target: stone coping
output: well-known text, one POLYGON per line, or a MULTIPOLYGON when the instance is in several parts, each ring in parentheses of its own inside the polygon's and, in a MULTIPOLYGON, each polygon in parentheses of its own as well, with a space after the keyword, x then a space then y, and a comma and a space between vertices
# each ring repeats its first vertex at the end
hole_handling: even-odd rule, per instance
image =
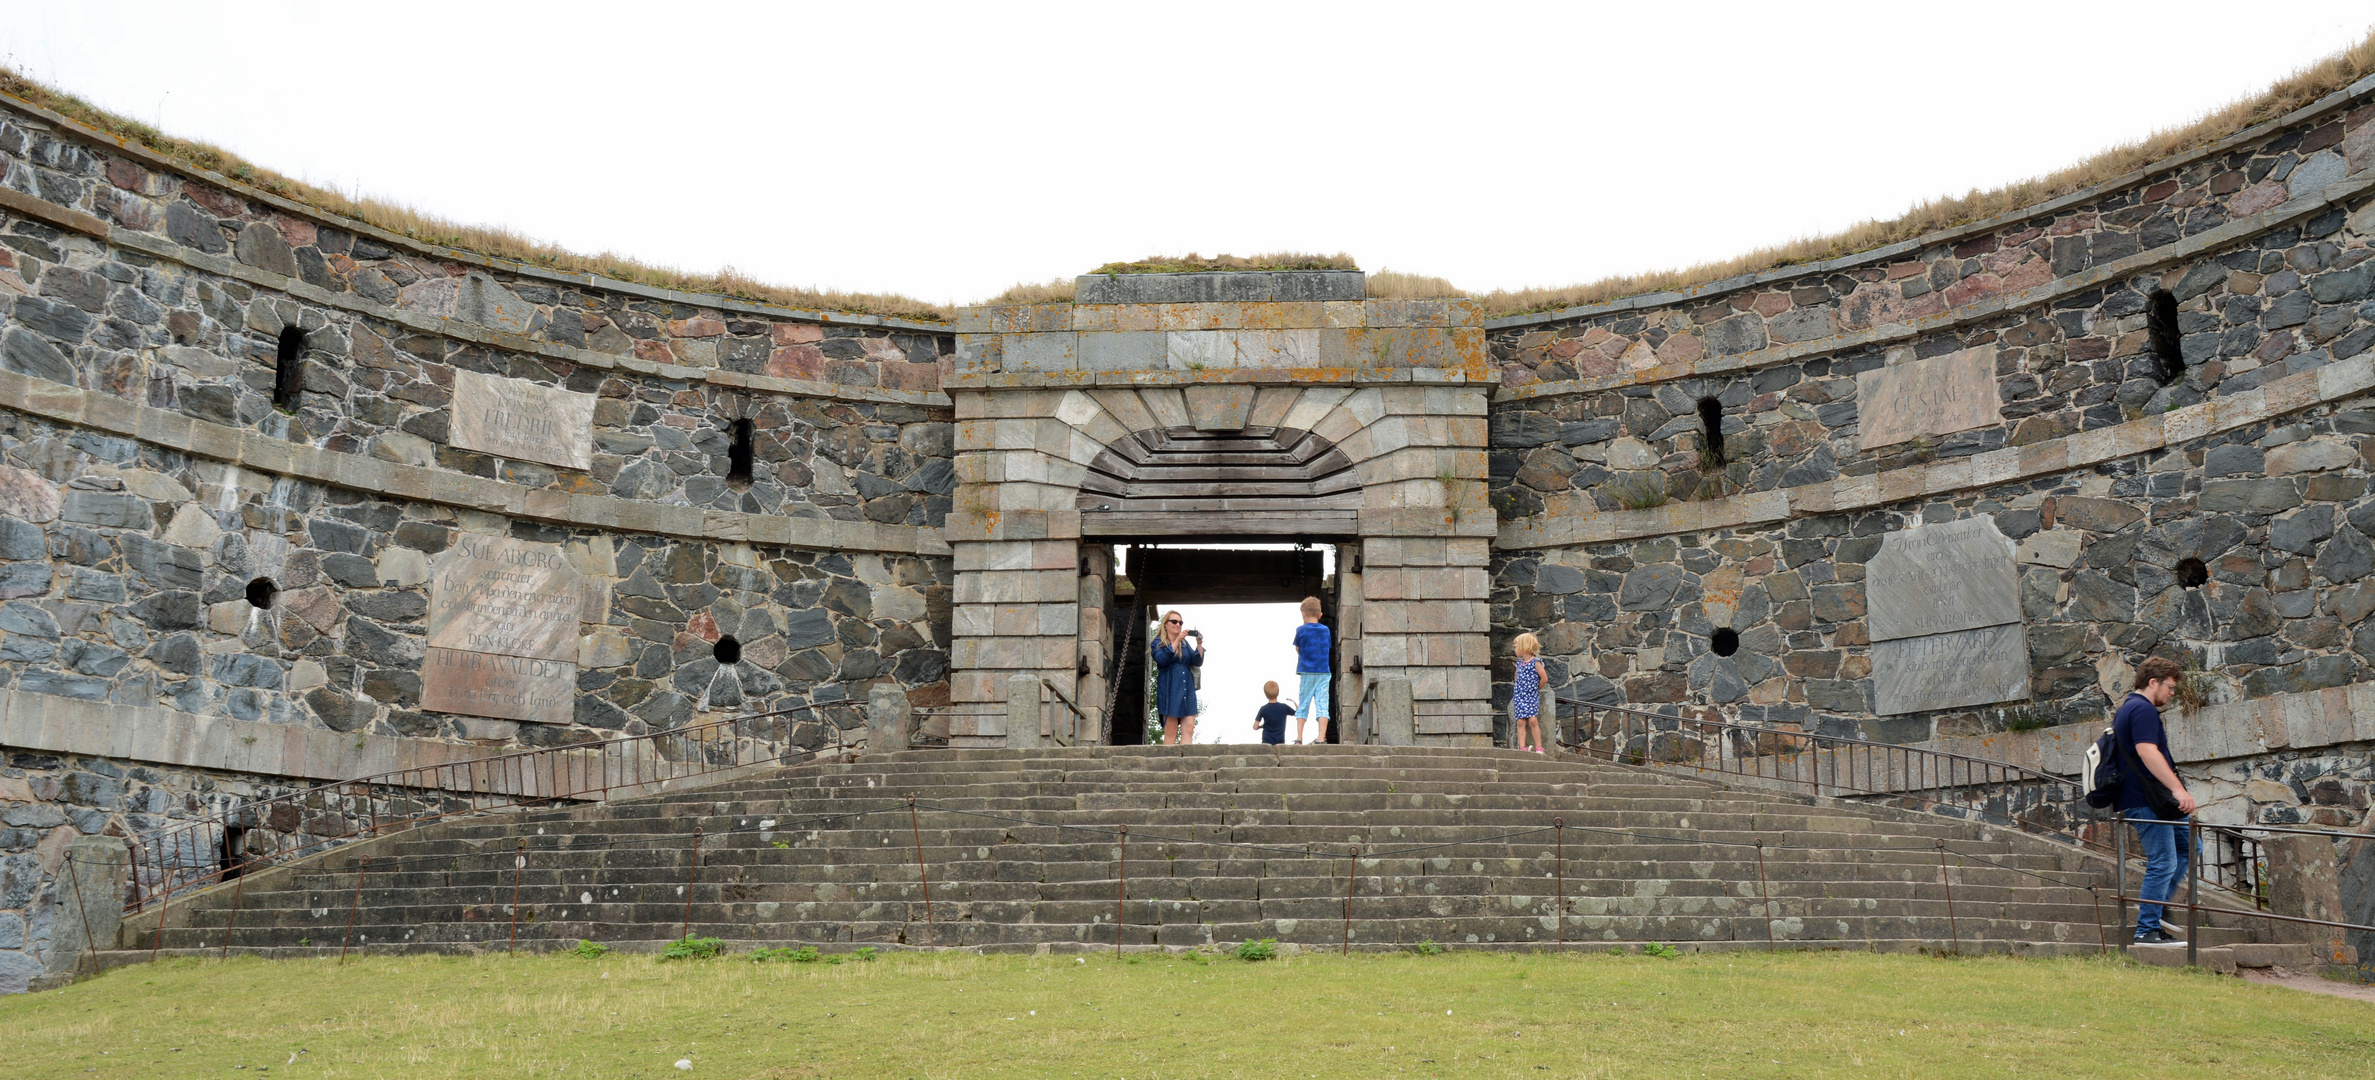
POLYGON ((1672 305, 1709 296, 1872 263, 1977 235, 2097 199, 2122 188, 2140 185, 2155 175, 2171 171, 2257 141, 2274 132, 2344 108, 2375 92, 2375 75, 2370 75, 2296 110, 2245 129, 2220 141, 2156 161, 2108 180, 2050 200, 1881 247, 1821 261, 1795 264, 1736 276, 1683 289, 1629 297, 1546 312, 1508 316, 1485 322, 1486 330, 1499 330, 1672 305))
MULTIPOLYGON (((2169 712, 2164 716, 2174 760, 2181 765, 2251 757, 2284 750, 2308 750, 2354 743, 2375 742, 2375 683, 2361 683, 2208 706, 2197 713, 2169 712)), ((2106 718, 2025 731, 1947 737, 1909 744, 1913 748, 1995 760, 2067 777, 2079 774, 2086 751, 2110 724, 2106 718)))
POLYGON ((2082 272, 1905 323, 1890 323, 1854 332, 1680 365, 1661 365, 1636 372, 1537 383, 1498 390, 1496 401, 1516 401, 1602 391, 1636 385, 1754 370, 1862 347, 1900 342, 2042 304, 2117 282, 2154 269, 2210 254, 2218 249, 2311 217, 2375 188, 2375 174, 2333 183, 2316 194, 2306 195, 2170 244, 2096 266, 2082 272))
MULTIPOLYGON (((0 688, 0 745, 12 749, 93 757, 284 779, 341 781, 402 771, 456 765, 519 751, 518 747, 354 733, 189 713, 160 706, 123 705, 0 688)), ((668 762, 646 759, 644 768, 669 772, 668 762)))
MULTIPOLYGON (((2355 395, 2375 386, 2375 348, 2320 368, 2290 375, 2247 391, 2187 407, 2049 441, 1811 485, 1665 505, 1648 509, 1605 512, 1562 505, 1546 513, 1508 521, 1499 532, 1498 546, 1504 550, 1565 547, 1778 522, 1799 517, 1878 507, 1894 502, 2061 473, 2189 441, 2355 395)), ((1582 503, 1589 496, 1569 495, 1557 500, 1563 504, 1582 503)))
POLYGON ((1490 387, 1497 384, 1497 377, 1476 378, 1457 368, 1236 368, 1200 370, 1104 371, 1043 371, 961 374, 943 377, 943 394, 1010 389, 1058 389, 1162 387, 1222 384, 1363 386, 1444 385, 1490 387))
POLYGON ((0 208, 91 236, 115 246, 277 292, 310 303, 388 321, 415 331, 514 352, 564 361, 579 366, 764 393, 946 408, 946 394, 858 387, 648 361, 632 356, 544 342, 453 318, 423 315, 349 294, 332 292, 298 279, 253 267, 227 257, 200 252, 148 234, 111 225, 99 218, 5 188, 0 188, 0 208))
POLYGON ((933 528, 721 511, 555 491, 295 443, 19 373, 0 371, 0 405, 64 424, 89 428, 274 475, 287 476, 393 498, 493 513, 568 526, 733 543, 934 556, 949 553, 933 528))
POLYGON ((716 294, 696 293, 549 268, 431 244, 269 192, 225 175, 193 167, 20 98, 0 92, 0 105, 38 118, 89 142, 107 145, 154 170, 203 181, 264 204, 290 216, 320 222, 423 255, 554 282, 641 297, 758 315, 827 324, 877 327, 945 335, 952 331, 945 325, 869 315, 773 305, 716 294))
POLYGON ((1195 272, 1088 274, 1075 277, 1077 304, 1184 303, 1210 301, 1269 302, 1360 300, 1366 298, 1365 272, 1357 270, 1216 270, 1195 272))

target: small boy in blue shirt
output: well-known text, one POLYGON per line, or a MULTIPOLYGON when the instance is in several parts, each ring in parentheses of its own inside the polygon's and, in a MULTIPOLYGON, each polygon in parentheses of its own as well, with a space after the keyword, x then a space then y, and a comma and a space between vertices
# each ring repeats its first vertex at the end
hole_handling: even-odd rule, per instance
POLYGON ((1322 605, 1318 597, 1307 597, 1301 604, 1303 623, 1296 631, 1294 641, 1298 659, 1297 669, 1300 685, 1297 701, 1297 744, 1303 744, 1305 721, 1317 720, 1317 731, 1309 741, 1316 744, 1325 742, 1329 716, 1332 640, 1330 629, 1320 623, 1322 605))
POLYGON ((1264 744, 1275 745, 1283 744, 1285 740, 1285 721, 1293 713, 1293 709, 1277 701, 1281 689, 1275 680, 1265 682, 1263 690, 1269 702, 1257 710, 1256 727, 1262 731, 1261 740, 1264 744))

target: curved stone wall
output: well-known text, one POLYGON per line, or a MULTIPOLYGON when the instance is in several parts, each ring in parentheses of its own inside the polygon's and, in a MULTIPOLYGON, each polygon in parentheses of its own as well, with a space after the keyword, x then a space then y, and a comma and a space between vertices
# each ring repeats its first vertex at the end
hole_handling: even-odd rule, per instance
MULTIPOLYGON (((66 838, 129 833, 311 782, 789 706, 866 699, 870 686, 896 685, 918 706, 947 701, 952 563, 937 534, 954 492, 952 410, 937 381, 953 340, 937 328, 678 294, 438 250, 305 209, 218 177, 190 174, 16 102, 0 102, 0 538, 0 933, 0 990, 19 988, 46 963, 53 876, 66 838), (555 553, 577 621, 557 647, 540 646, 541 696, 518 716, 432 709, 438 570, 459 546, 489 541, 555 553), (532 445, 553 435, 535 411, 546 401, 587 410, 582 452, 532 445), (525 411, 457 420, 490 386, 530 402, 525 411), (293 396, 275 406, 285 329, 299 332, 293 396), (737 421, 751 433, 748 476, 734 475, 737 421), (731 636, 740 660, 721 663, 716 643, 731 636)), ((819 741, 822 732, 755 723, 743 735, 764 746, 819 741)), ((826 713, 854 725, 858 708, 826 713)))
MULTIPOLYGON (((1488 324, 1503 385, 1492 406, 1492 486, 1502 525, 1495 558, 1496 700, 1507 700, 1507 637, 1537 631, 1562 694, 1589 700, 1718 708, 1753 722, 1900 742, 2099 722, 2125 693, 2136 656, 2166 654, 2202 667, 2217 700, 2304 700, 2367 681, 2375 637, 2364 621, 2375 598, 2375 504, 2368 497, 2375 428, 2375 266, 2375 79, 2223 143, 2038 208, 1856 257, 1670 294, 1488 324), (2012 692, 1952 706, 1908 707, 1874 676, 1926 635, 1874 643, 1872 562, 1893 536, 1979 517, 1990 522, 2018 599, 2012 692)), ((2309 789, 2339 791, 2319 821, 2355 823, 2375 775, 2365 738, 2346 719, 2316 746, 2227 745, 2235 779, 2216 790, 2225 819, 2305 820, 2309 789), (2257 772, 2301 785, 2294 800, 2243 784, 2257 772)))

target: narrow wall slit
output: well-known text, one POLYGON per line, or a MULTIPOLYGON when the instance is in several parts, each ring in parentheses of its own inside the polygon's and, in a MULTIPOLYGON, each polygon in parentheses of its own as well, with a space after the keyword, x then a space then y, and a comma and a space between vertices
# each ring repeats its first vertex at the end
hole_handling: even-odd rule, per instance
POLYGON ((752 479, 755 454, 755 426, 752 420, 745 418, 732 421, 729 428, 730 443, 728 453, 728 479, 734 481, 748 481, 752 479))
POLYGON ((1720 469, 1726 462, 1723 429, 1723 415, 1721 402, 1716 397, 1701 397, 1696 405, 1702 426, 1702 466, 1708 469, 1720 469))
POLYGON ((2176 382, 2185 375, 2176 298, 2167 290, 2154 290, 2148 298, 2147 327, 2150 347, 2156 363, 2156 379, 2165 386, 2176 382))
POLYGON ((278 339, 272 401, 277 408, 294 409, 303 386, 301 359, 304 342, 304 332, 292 325, 281 329, 278 339))

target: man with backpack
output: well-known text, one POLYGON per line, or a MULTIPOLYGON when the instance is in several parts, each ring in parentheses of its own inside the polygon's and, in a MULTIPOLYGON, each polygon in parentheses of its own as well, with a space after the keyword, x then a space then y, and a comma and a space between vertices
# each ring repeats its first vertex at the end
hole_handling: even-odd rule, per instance
POLYGON ((2160 709, 2174 697, 2181 671, 2172 660, 2152 656, 2138 665, 2134 689, 2116 712, 2110 735, 2121 778, 2115 806, 2135 831, 2147 862, 2133 937, 2136 944, 2170 944, 2180 941, 2161 925, 2165 905, 2190 864, 2191 830, 2186 823, 2197 805, 2174 770, 2160 709))

